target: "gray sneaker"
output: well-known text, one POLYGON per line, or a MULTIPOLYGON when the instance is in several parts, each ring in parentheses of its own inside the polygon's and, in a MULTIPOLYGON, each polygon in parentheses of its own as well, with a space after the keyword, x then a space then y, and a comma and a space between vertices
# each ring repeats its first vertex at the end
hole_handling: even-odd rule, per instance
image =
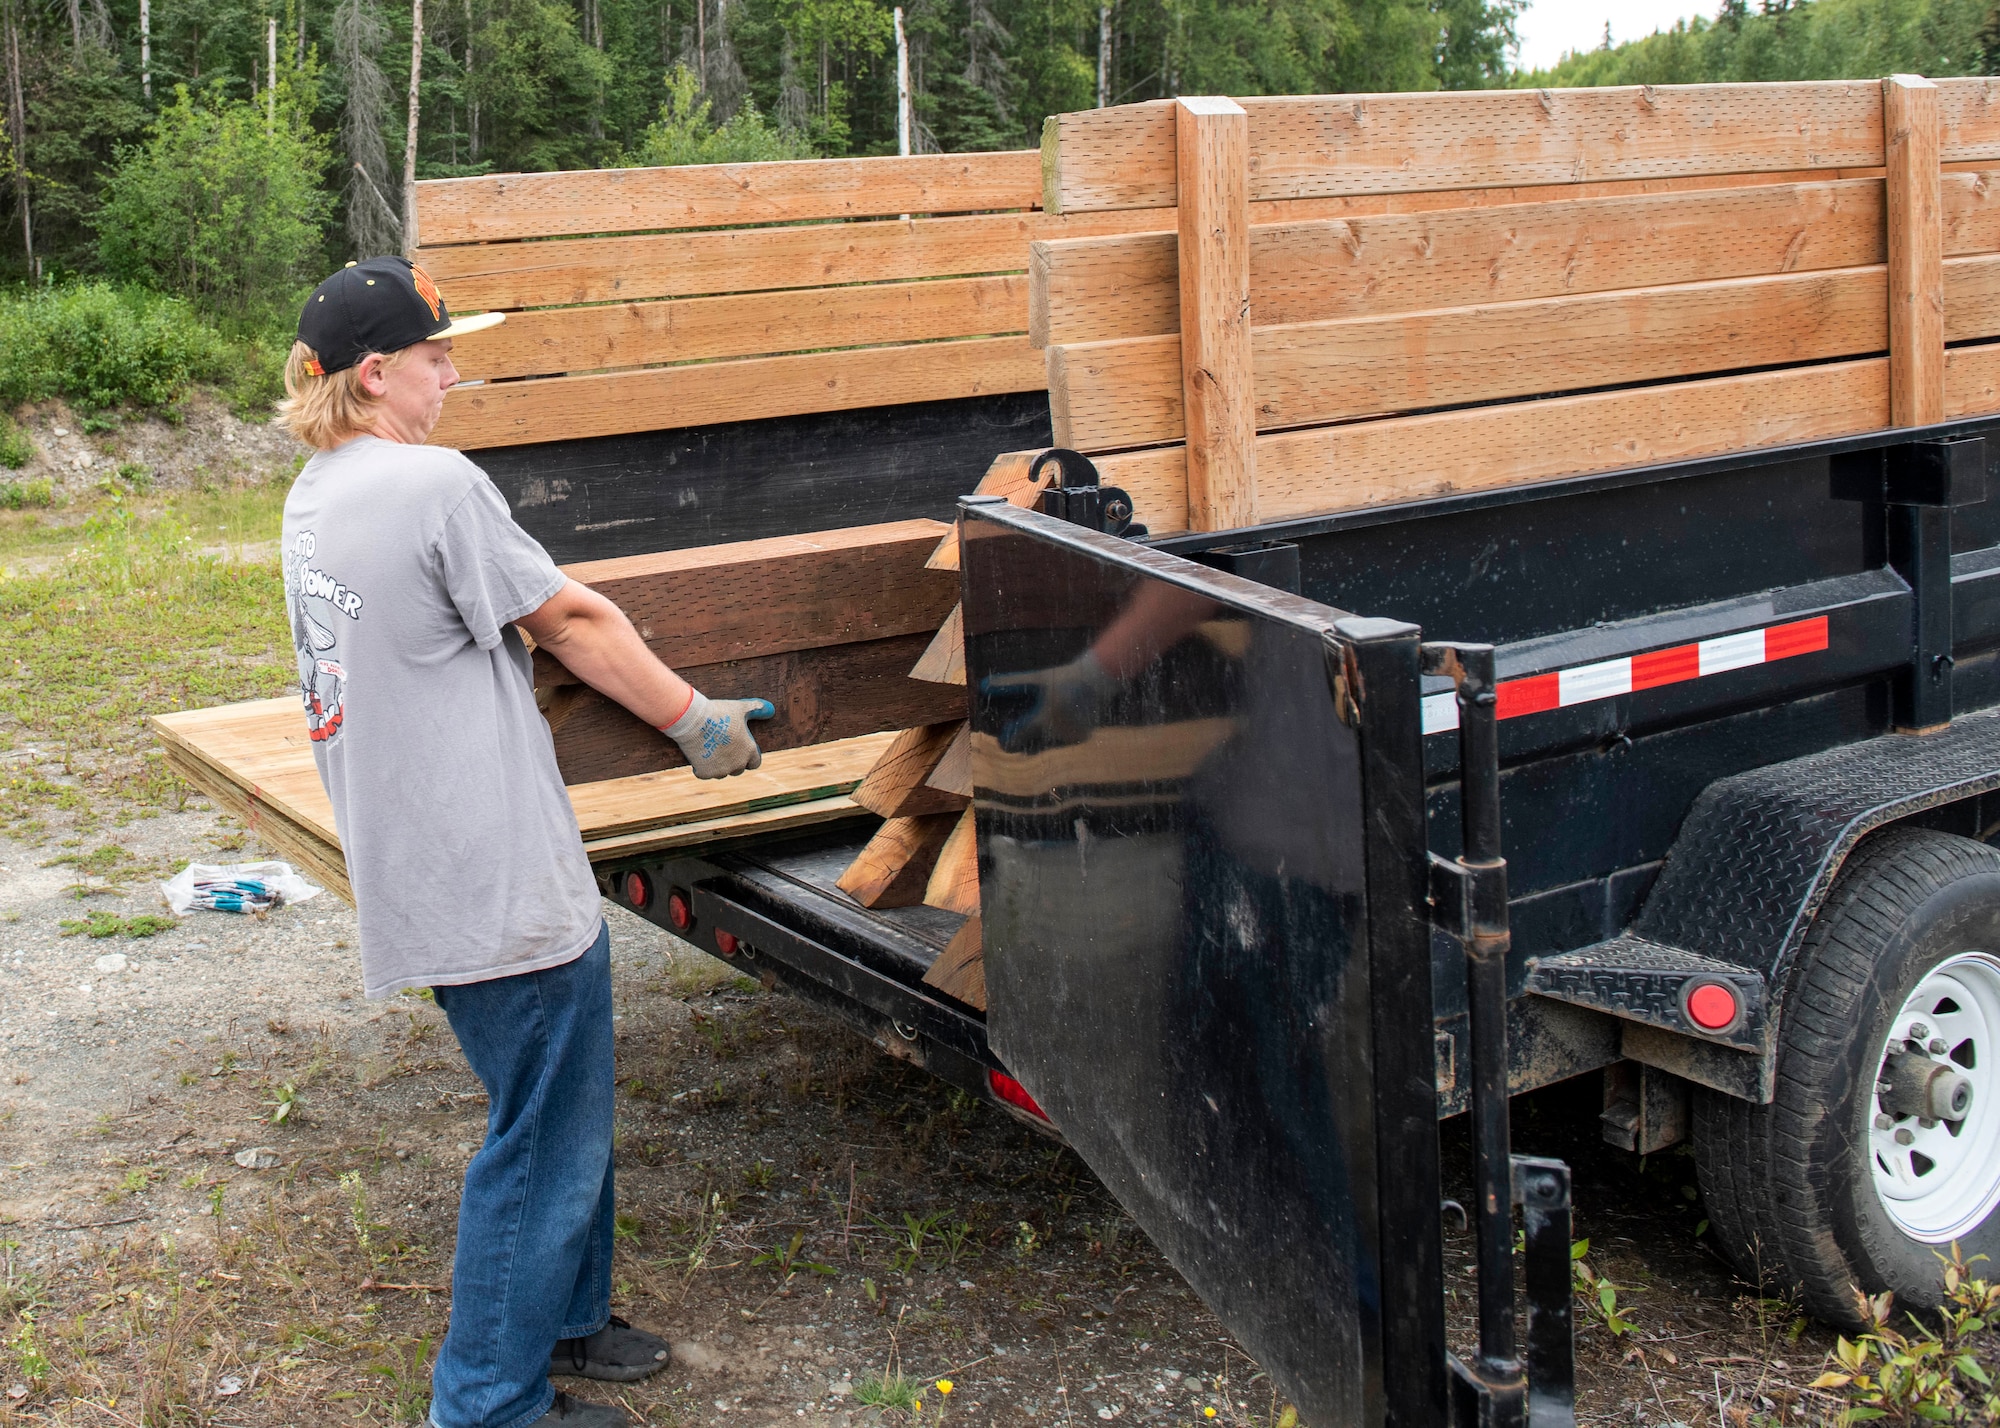
POLYGON ((615 1405, 598 1404, 572 1398, 559 1390, 549 1410, 532 1424, 530 1428, 631 1428, 632 1420, 625 1410, 615 1405))
POLYGON ((549 1376, 570 1376, 622 1383, 638 1381, 666 1367, 670 1360, 669 1344, 658 1336, 636 1328, 621 1318, 611 1315, 606 1327, 587 1337, 558 1340, 551 1354, 549 1376))

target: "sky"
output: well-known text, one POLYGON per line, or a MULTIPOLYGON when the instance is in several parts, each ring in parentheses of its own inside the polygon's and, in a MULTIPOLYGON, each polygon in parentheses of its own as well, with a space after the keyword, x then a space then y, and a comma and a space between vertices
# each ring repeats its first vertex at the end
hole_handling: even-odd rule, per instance
POLYGON ((1719 0, 1698 3, 1694 0, 1534 0, 1516 23, 1520 43, 1519 66, 1525 70, 1553 65, 1565 51, 1597 48, 1608 19, 1614 43, 1640 38, 1658 29, 1670 28, 1675 20, 1710 14, 1719 7, 1719 0))

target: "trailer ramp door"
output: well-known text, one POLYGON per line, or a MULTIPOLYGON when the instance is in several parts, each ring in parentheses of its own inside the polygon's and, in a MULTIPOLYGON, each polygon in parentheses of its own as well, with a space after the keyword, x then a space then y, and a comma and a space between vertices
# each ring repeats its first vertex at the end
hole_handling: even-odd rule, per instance
POLYGON ((963 579, 991 1044, 1076 1149, 1314 1427, 1445 1422, 1431 993, 1424 902, 1416 628, 1363 619, 1033 513, 969 502, 964 511, 963 579))

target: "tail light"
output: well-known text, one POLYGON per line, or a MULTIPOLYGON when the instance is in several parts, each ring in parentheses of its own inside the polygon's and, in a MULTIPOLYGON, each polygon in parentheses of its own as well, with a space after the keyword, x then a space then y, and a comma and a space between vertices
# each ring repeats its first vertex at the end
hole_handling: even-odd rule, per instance
POLYGON ((626 873, 623 882, 625 899, 634 908, 642 911, 648 907, 652 899, 653 892, 650 880, 642 872, 635 871, 626 873))
POLYGON ((1050 1119, 1021 1083, 1003 1072, 989 1069, 987 1075, 989 1089, 999 1100, 1025 1111, 1043 1121, 1050 1119))
POLYGON ((726 957, 732 957, 737 953, 739 945, 738 938, 732 933, 726 930, 718 929, 714 934, 715 943, 719 951, 726 957))
POLYGON ((1741 1014, 1741 1003, 1735 989, 1720 981, 1703 981, 1691 985, 1684 995, 1684 1010, 1689 1021, 1702 1031, 1716 1033, 1728 1030, 1736 1024, 1741 1014))
POLYGON ((667 902, 668 921, 676 932, 684 934, 692 930, 694 922, 690 901, 684 890, 671 889, 667 902))

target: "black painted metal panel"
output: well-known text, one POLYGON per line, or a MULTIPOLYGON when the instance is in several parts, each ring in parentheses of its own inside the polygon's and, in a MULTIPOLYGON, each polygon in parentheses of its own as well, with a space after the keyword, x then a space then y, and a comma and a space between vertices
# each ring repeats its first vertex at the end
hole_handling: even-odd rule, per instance
POLYGON ((957 497, 974 489, 996 454, 1048 445, 1052 439, 1046 393, 1034 392, 701 426, 470 452, 506 496, 516 519, 561 564, 921 517, 951 520, 957 497))
POLYGON ((1443 1411, 1430 986, 1424 936, 1415 631, 1378 621, 1343 622, 1340 612, 1027 512, 970 506, 963 560, 990 1036, 995 1050, 1168 1257, 1314 1424, 1434 1424, 1443 1411), (1371 743, 1365 731, 1376 703, 1393 728, 1371 743), (1088 650, 1108 677, 1073 666, 1088 650))

